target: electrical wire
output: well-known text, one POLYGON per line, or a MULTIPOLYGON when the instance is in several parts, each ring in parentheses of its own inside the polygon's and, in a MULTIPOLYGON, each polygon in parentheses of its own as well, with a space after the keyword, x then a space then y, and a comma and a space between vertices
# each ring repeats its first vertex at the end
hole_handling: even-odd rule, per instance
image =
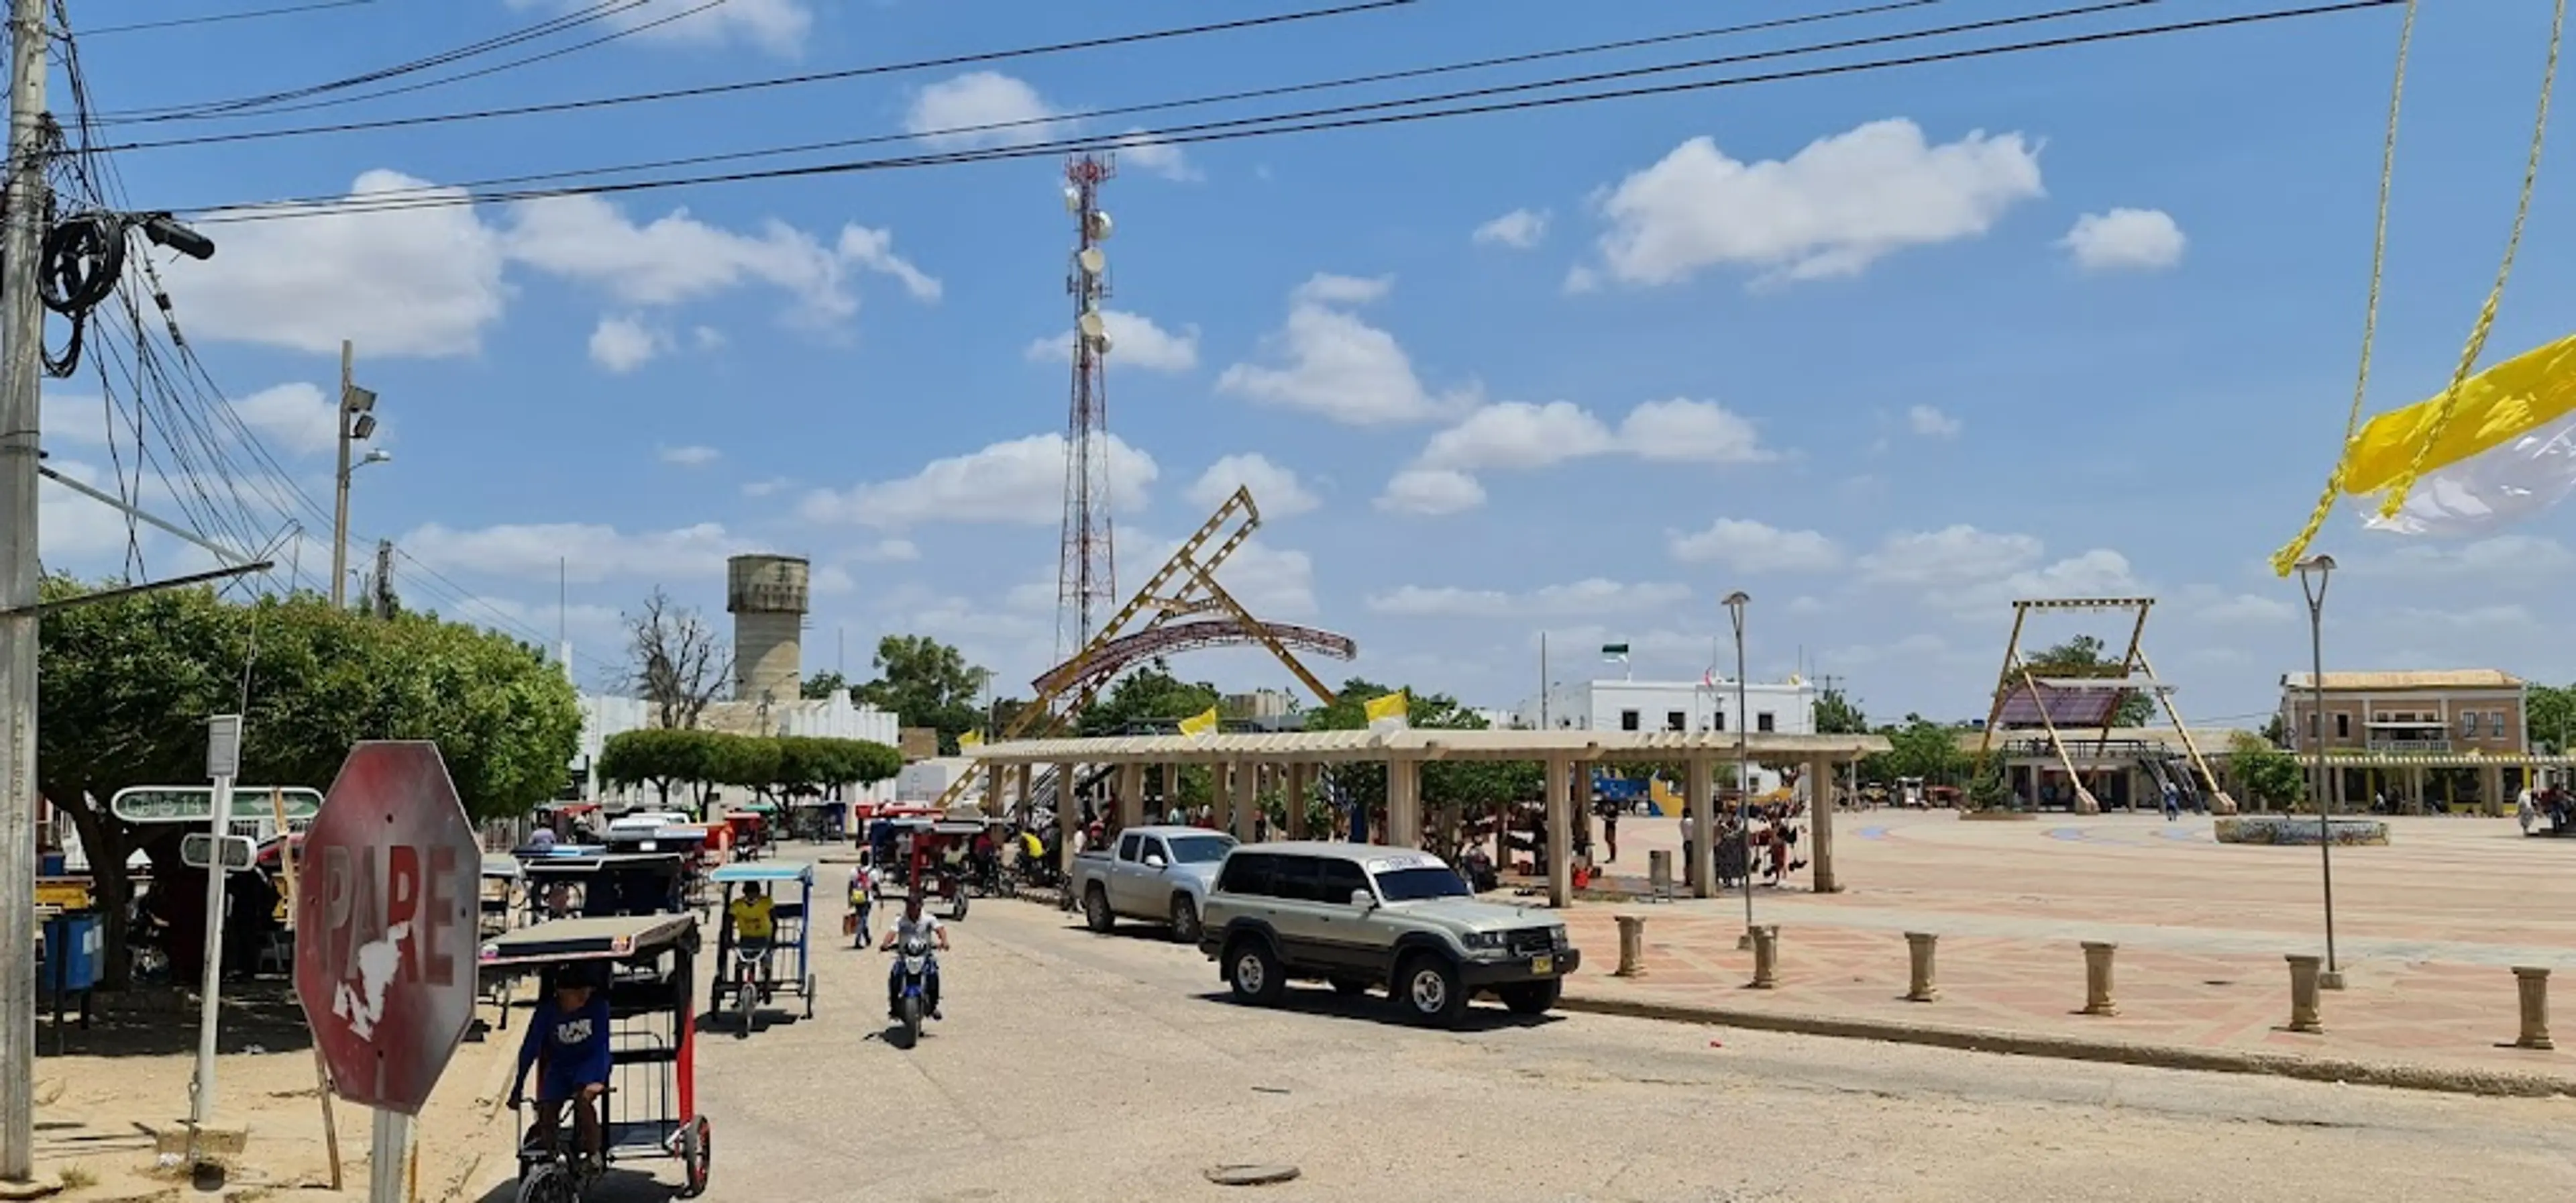
MULTIPOLYGON (((1952 50, 1771 72, 1392 113, 1372 110, 1418 106, 1432 101, 1418 98, 1100 136, 1066 138, 1024 145, 612 183, 487 192, 451 190, 445 195, 409 197, 375 205, 365 197, 336 199, 328 203, 245 203, 185 209, 205 223, 231 223, 402 211, 583 195, 595 196, 753 181, 804 178, 1045 157, 1084 151, 1108 151, 1145 141, 1178 146, 1543 109, 1843 75, 2301 19, 2389 7, 2406 0, 2341 0, 2331 3, 1952 50)), ((1563 81, 1540 81, 1501 90, 1530 90, 1564 86, 1563 81)))
MULTIPOLYGON (((1015 47, 800 74, 513 107, 438 114, 260 133, 264 137, 297 136, 304 133, 344 132, 573 111, 750 92, 892 74, 1007 61, 1330 19, 1414 6, 1425 0, 1357 0, 1331 7, 1015 47)), ((129 125, 232 115, 228 113, 199 113, 101 120, 104 125, 129 125)), ((196 145, 183 139, 151 145, 196 145)), ((143 143, 106 149, 142 149, 143 143)))
POLYGON ((230 13, 211 14, 91 28, 81 31, 81 36, 91 38, 121 34, 175 29, 312 13, 328 10, 373 5, 378 0, 319 0, 317 2, 230 13))

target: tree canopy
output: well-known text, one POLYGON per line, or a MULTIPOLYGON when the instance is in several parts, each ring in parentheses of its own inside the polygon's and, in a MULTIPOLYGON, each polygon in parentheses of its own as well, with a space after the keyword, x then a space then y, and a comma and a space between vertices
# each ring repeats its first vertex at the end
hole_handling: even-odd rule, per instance
MULTIPOLYGON (((603 780, 619 785, 651 785, 667 804, 673 785, 729 786, 785 796, 818 796, 844 784, 868 784, 893 778, 901 772, 902 758, 897 749, 870 741, 798 736, 749 736, 701 730, 647 729, 617 733, 604 741, 598 769, 603 780)), ((694 805, 704 805, 704 795, 691 800, 694 805)))
POLYGON ((2261 736, 2240 731, 2231 739, 2230 766, 2240 790, 2271 807, 2290 809, 2309 791, 2306 770, 2294 755, 2261 736))
MULTIPOLYGON (((2102 639, 2089 635, 2080 635, 2026 657, 2024 662, 2035 677, 2115 676, 2125 662, 2122 658, 2108 656, 2102 639)), ((2133 692, 2123 695, 2113 715, 2113 725, 2123 727, 2144 727, 2157 708, 2155 699, 2147 694, 2133 692)))
POLYGON ((1870 731, 1864 712, 1839 689, 1827 688, 1820 693, 1813 707, 1814 730, 1819 734, 1861 734, 1870 731))
POLYGON ((1933 722, 1916 713, 1908 713, 1901 724, 1882 726, 1877 732, 1889 739, 1891 751, 1865 759, 1859 772, 1865 779, 1889 782, 1904 778, 1918 778, 1929 784, 1960 785, 1972 771, 1972 757, 1960 748, 1958 728, 1933 722))
POLYGON ((1219 702, 1219 692, 1211 682, 1185 683, 1173 675, 1162 661, 1156 661, 1120 679, 1109 691, 1078 717, 1078 732, 1085 737, 1113 734, 1137 725, 1174 723, 1202 713, 1219 702))
POLYGON ((850 688, 850 684, 839 671, 826 670, 806 677, 800 685, 800 696, 808 700, 823 700, 850 688))
MULTIPOLYGON (((1426 806, 1459 804, 1472 816, 1543 794, 1543 768, 1537 761, 1434 761, 1422 766, 1421 797, 1426 806)), ((1307 730, 1350 730, 1367 728, 1365 704, 1399 689, 1361 678, 1351 678, 1341 686, 1332 704, 1307 712, 1307 730)), ((1411 727, 1430 729, 1485 729, 1489 723, 1448 695, 1407 692, 1407 720, 1411 727)), ((1379 813, 1385 804, 1386 770, 1384 764, 1358 763, 1334 766, 1325 777, 1350 798, 1379 813)))
POLYGON ((2534 685, 2528 689, 2526 705, 2526 736, 2533 749, 2546 748, 2549 753, 2564 755, 2572 738, 2576 738, 2576 685, 2557 687, 2534 685))
POLYGON ((907 726, 934 728, 938 733, 941 755, 956 755, 958 735, 982 725, 977 696, 988 673, 970 664, 958 649, 926 636, 889 634, 880 640, 872 662, 879 676, 856 689, 857 700, 893 713, 907 726))

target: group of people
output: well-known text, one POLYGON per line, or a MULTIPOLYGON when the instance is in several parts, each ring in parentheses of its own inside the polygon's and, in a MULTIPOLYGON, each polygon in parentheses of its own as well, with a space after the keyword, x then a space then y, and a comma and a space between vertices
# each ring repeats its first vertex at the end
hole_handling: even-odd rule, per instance
POLYGON ((2517 820, 2523 835, 2533 835, 2535 826, 2545 819, 2550 829, 2544 834, 2556 836, 2569 834, 2571 827, 2576 827, 2576 799, 2564 785, 2552 784, 2538 791, 2525 787, 2517 798, 2517 820))
MULTIPOLYGON (((1759 874, 1767 885, 1782 885, 1789 874, 1805 867, 1806 862, 1795 855, 1800 833, 1796 821, 1804 809, 1801 802, 1776 802, 1753 808, 1746 812, 1722 811, 1715 816, 1715 840, 1712 850, 1718 884, 1723 888, 1745 881, 1749 874, 1759 874)), ((1695 820, 1687 814, 1680 819, 1685 864, 1692 864, 1697 835, 1695 820)))

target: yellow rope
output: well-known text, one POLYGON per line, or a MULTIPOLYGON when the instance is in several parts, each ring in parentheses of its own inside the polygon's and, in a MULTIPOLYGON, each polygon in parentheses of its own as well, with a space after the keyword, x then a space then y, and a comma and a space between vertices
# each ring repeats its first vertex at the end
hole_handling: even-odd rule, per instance
POLYGON ((2485 300, 2447 388, 2405 471, 2390 484, 2378 516, 2389 519, 2399 514, 2433 447, 2441 441, 2454 415, 2464 384, 2472 373, 2493 326, 2522 238, 2542 156, 2568 0, 2556 0, 2533 134, 2514 220, 2494 284, 2485 300))
POLYGON ((2366 398, 2385 263, 2396 142, 2412 34, 2418 11, 2418 0, 2410 0, 2404 9, 2388 105, 2365 317, 2355 386, 2343 438, 2338 444, 2334 467, 2309 519, 2292 541, 2274 554, 2270 562, 2277 575, 2287 577, 2329 519, 2344 485, 2346 453, 2359 429, 2366 398))

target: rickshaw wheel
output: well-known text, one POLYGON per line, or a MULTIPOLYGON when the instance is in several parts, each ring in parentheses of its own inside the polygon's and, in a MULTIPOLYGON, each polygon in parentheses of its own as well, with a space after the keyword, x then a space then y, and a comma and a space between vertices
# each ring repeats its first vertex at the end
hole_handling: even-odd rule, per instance
POLYGON ((712 1154, 711 1129, 708 1121, 703 1116, 681 1131, 678 1151, 683 1165, 684 1183, 679 1195, 683 1198, 694 1198, 704 1193, 710 1183, 712 1154))
POLYGON ((814 1001, 816 990, 816 978, 810 974, 805 981, 803 991, 804 1017, 808 1019, 812 1018, 814 1014, 814 1001))
POLYGON ((549 1163, 538 1166, 521 1181, 516 1196, 517 1203, 579 1203, 579 1191, 573 1175, 566 1167, 558 1163, 549 1163))

